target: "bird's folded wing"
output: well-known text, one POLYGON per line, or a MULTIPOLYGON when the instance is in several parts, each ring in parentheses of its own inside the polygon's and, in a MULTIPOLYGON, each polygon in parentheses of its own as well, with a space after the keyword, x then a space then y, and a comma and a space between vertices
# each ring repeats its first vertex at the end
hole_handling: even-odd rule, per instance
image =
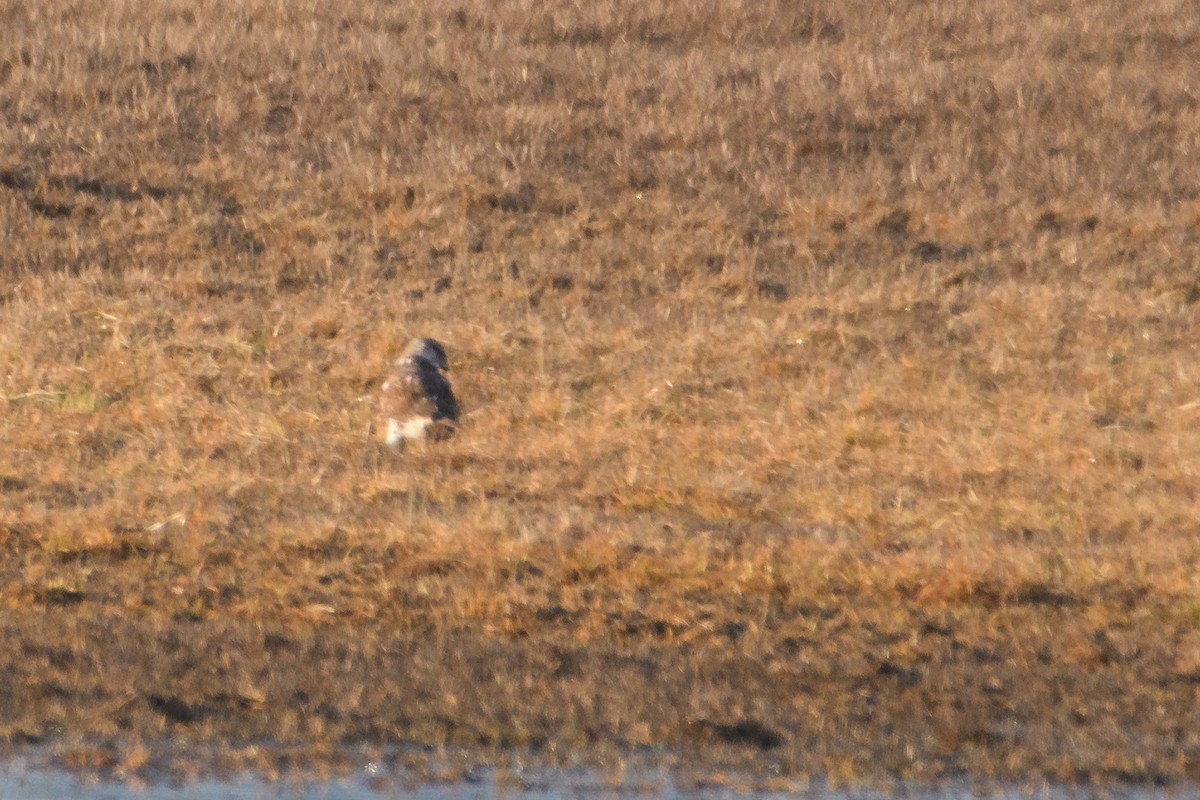
POLYGON ((383 417, 402 421, 416 417, 432 418, 437 413, 438 405, 434 398, 427 395, 418 376, 413 374, 395 376, 383 385, 380 410, 383 417))

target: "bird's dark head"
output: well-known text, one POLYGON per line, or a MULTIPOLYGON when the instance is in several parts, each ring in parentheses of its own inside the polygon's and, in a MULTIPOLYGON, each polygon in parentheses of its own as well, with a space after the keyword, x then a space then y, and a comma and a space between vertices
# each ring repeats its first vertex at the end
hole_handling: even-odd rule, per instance
POLYGON ((445 349, 438 341, 430 338, 418 338, 411 341, 403 357, 428 364, 439 370, 448 371, 449 367, 445 349))

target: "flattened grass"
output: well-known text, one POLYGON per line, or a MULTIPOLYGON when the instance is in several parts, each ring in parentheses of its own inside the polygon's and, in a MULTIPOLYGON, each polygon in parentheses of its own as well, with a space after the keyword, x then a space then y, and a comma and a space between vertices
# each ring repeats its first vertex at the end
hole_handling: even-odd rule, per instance
POLYGON ((65 760, 137 769, 152 761, 143 743, 167 738, 245 753, 267 739, 328 762, 342 745, 407 743, 529 750, 564 760, 665 747, 701 760, 841 779, 970 776, 1174 782, 1197 780, 1200 635, 1196 354, 1197 102, 1187 69, 1200 55, 1195 20, 1176 5, 943 3, 897 8, 728 2, 671 6, 361 3, 353 7, 212 2, 13 6, 0 27, 0 358, 1 738, 62 747, 65 760), (454 441, 396 455, 373 432, 376 393, 396 352, 412 334, 445 341, 467 418, 454 441))

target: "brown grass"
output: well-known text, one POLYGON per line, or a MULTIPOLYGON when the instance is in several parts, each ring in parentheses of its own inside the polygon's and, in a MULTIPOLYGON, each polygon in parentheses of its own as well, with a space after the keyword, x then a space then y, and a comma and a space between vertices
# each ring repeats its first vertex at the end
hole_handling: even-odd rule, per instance
POLYGON ((840 778, 975 776, 1197 781, 1200 761, 1200 387, 1197 380, 1200 106, 1200 22, 1184 3, 686 3, 372 2, 58 2, 10 4, 0 13, 0 623, 0 738, 75 747, 99 740, 136 768, 158 738, 235 747, 269 739, 320 753, 342 744, 405 742, 524 748, 561 756, 665 746, 701 759, 840 778), (467 417, 457 439, 396 456, 371 438, 376 392, 395 353, 412 334, 444 340, 467 417))

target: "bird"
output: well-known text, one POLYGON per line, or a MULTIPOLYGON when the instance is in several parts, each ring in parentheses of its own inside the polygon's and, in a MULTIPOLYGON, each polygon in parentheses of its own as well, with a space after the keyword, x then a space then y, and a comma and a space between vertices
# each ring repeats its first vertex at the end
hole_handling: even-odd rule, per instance
POLYGON ((403 448, 407 441, 425 438, 439 440, 447 438, 456 430, 459 417, 459 404, 444 373, 449 367, 445 349, 437 340, 429 338, 417 338, 412 340, 394 366, 394 374, 382 385, 381 412, 384 442, 392 447, 403 448))

